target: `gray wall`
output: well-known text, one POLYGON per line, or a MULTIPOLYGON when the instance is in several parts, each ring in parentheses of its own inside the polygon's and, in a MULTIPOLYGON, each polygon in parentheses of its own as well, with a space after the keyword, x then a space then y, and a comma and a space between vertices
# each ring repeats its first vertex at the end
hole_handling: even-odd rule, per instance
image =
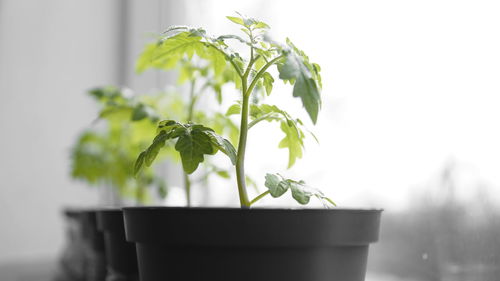
POLYGON ((0 215, 0 265, 57 257, 63 245, 64 237, 61 209, 65 206, 89 206, 106 203, 110 194, 70 179, 69 149, 81 130, 90 125, 96 114, 95 104, 84 94, 88 89, 97 86, 111 84, 130 87, 137 92, 143 93, 163 87, 170 78, 166 75, 152 71, 139 76, 134 73, 134 61, 146 42, 154 39, 151 35, 184 17, 185 9, 183 1, 155 0, 140 1, 124 0, 105 1, 95 0, 76 1, 54 0, 43 1, 29 0, 0 0, 0 215))
POLYGON ((87 0, 83 1, 68 1, 62 0, 32 1, 1 0, 0 5, 0 218, 0 264, 22 260, 56 256, 61 247, 64 233, 60 211, 64 205, 92 205, 98 203, 99 194, 85 185, 71 181, 69 177, 69 148, 81 129, 88 126, 95 114, 94 103, 83 93, 90 87, 118 82, 119 76, 117 69, 117 42, 119 8, 118 1, 87 0))

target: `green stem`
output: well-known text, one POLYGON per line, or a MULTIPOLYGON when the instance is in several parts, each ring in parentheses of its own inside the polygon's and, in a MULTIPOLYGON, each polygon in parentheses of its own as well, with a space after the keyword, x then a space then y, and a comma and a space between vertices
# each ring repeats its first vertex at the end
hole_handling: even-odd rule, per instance
MULTIPOLYGON (((238 144, 237 158, 236 167, 236 171, 238 190, 240 200, 240 204, 242 208, 249 208, 250 204, 247 193, 244 166, 244 163, 246 147, 248 128, 249 99, 249 96, 244 94, 243 97, 241 117, 240 132, 240 136, 238 144)), ((246 79, 243 79, 243 92, 246 93, 246 79)))
POLYGON ((236 171, 238 190, 241 208, 249 208, 251 204, 248 198, 248 195, 246 187, 244 164, 248 131, 249 107, 249 99, 254 88, 258 81, 269 67, 285 56, 281 55, 271 60, 262 67, 253 79, 249 87, 247 86, 249 74, 255 61, 254 59, 250 60, 246 70, 242 78, 242 92, 243 96, 241 113, 240 132, 240 136, 238 144, 236 171))
POLYGON ((184 184, 186 196, 187 206, 190 207, 191 205, 191 182, 188 174, 184 172, 184 184))
POLYGON ((197 100, 197 96, 195 96, 195 84, 196 80, 194 79, 192 79, 190 85, 190 91, 189 102, 187 118, 187 122, 191 122, 193 118, 194 112, 194 107, 197 100))
POLYGON ((270 66, 274 64, 281 59, 285 57, 285 55, 281 55, 277 57, 268 62, 261 68, 252 81, 250 85, 246 91, 246 94, 244 95, 250 95, 252 92, 258 81, 270 66))
MULTIPOLYGON (((194 107, 197 100, 197 96, 195 94, 195 79, 191 80, 190 88, 189 105, 188 107, 187 122, 191 122, 193 118, 194 112, 194 107)), ((183 171, 184 179, 184 187, 186 198, 187 206, 190 207, 191 205, 191 181, 188 174, 187 173, 183 171)))
POLYGON ((267 195, 270 194, 270 191, 268 190, 259 195, 250 202, 250 205, 252 205, 267 195))

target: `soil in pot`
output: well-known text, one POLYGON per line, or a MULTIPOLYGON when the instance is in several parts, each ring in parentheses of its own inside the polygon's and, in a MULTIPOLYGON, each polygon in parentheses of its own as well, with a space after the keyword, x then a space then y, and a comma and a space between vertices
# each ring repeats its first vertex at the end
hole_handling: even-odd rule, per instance
POLYGON ((247 209, 213 208, 130 207, 124 209, 124 214, 127 239, 136 244, 141 281, 179 280, 186 281, 274 281, 278 280, 295 281, 363 281, 365 276, 369 244, 378 241, 381 210, 335 209, 247 209))
POLYGON ((126 241, 123 217, 123 213, 121 209, 109 209, 99 211, 97 215, 98 228, 103 232, 106 256, 107 268, 107 281, 112 281, 116 280, 125 281, 138 281, 138 270, 135 244, 126 241))

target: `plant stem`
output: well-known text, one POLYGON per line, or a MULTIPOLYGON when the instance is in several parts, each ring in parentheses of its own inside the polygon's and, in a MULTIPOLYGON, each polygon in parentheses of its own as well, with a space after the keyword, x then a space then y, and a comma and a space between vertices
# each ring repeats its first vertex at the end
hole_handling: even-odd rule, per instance
POLYGON ((184 172, 184 185, 186 196, 187 206, 190 207, 191 205, 191 182, 188 174, 184 172))
POLYGON ((258 81, 269 67, 274 64, 281 59, 285 57, 284 55, 281 55, 277 57, 266 63, 259 71, 254 78, 247 90, 247 92, 250 94, 252 92, 258 81))
MULTIPOLYGON (((194 107, 197 100, 197 96, 195 96, 195 79, 191 80, 190 89, 189 103, 188 107, 187 122, 191 122, 193 118, 194 111, 194 107)), ((184 187, 187 205, 187 207, 191 207, 191 182, 189 176, 186 172, 183 171, 184 177, 184 187)))
POLYGON ((270 194, 270 191, 268 190, 259 195, 250 202, 250 205, 252 205, 267 195, 270 194))
MULTIPOLYGON (((248 130, 249 100, 252 92, 258 81, 269 67, 284 57, 283 55, 271 60, 262 67, 253 79, 249 87, 247 86, 249 74, 256 59, 251 59, 242 78, 242 96, 243 96, 241 113, 240 134, 238 145, 236 171, 238 190, 241 208, 249 208, 251 204, 248 198, 248 195, 246 187, 246 181, 244 166, 248 130)), ((252 55, 253 57, 253 50, 252 55)))
POLYGON ((197 82, 193 79, 190 84, 190 91, 189 102, 187 118, 186 122, 191 122, 193 118, 194 111, 194 107, 197 100, 197 96, 195 96, 195 88, 196 84, 194 83, 197 82))
MULTIPOLYGON (((247 138, 248 128, 249 99, 249 95, 243 94, 242 109, 241 113, 240 136, 238 144, 237 158, 236 167, 236 171, 238 190, 240 200, 240 204, 242 208, 249 208, 250 204, 247 193, 244 166, 245 155, 247 138)), ((246 91, 246 79, 243 79, 243 93, 247 92, 246 91)))

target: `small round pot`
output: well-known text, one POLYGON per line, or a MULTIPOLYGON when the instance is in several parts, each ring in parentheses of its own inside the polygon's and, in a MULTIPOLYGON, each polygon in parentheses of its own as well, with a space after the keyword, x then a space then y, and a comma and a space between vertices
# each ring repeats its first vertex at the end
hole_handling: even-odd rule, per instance
POLYGON ((138 270, 135 244, 126 241, 125 234, 123 217, 123 213, 121 209, 107 209, 101 210, 97 213, 97 218, 98 228, 104 233, 104 241, 108 271, 108 275, 107 280, 116 280, 127 281, 138 280, 138 270))
POLYGON ((136 243, 140 277, 141 281, 180 280, 187 281, 205 281, 209 280, 226 281, 274 281, 278 280, 295 281, 363 281, 365 276, 369 244, 378 241, 381 210, 341 209, 264 209, 131 207, 124 209, 125 226, 127 240, 136 243))

